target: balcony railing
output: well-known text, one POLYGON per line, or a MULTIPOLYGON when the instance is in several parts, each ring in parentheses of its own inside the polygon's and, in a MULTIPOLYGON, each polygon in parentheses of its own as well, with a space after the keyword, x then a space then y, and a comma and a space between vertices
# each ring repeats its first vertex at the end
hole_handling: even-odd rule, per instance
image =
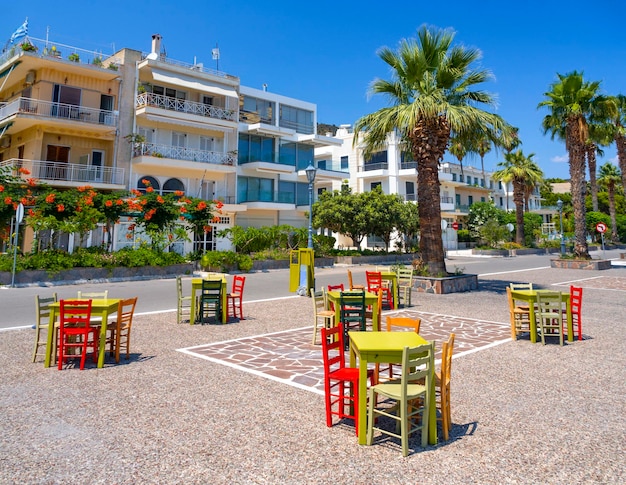
POLYGON ((194 149, 183 147, 150 143, 141 143, 136 146, 134 150, 134 156, 152 156, 160 158, 166 158, 204 163, 220 165, 234 165, 237 159, 237 155, 233 153, 227 153, 204 150, 194 149))
POLYGON ((315 162, 316 167, 320 170, 324 170, 331 171, 340 172, 348 174, 350 169, 347 167, 341 167, 341 162, 329 160, 319 160, 315 162))
POLYGON ((120 168, 104 167, 89 165, 59 162, 19 159, 10 159, 1 163, 0 166, 5 167, 11 167, 15 175, 20 174, 19 169, 22 168, 26 169, 31 174, 22 174, 22 178, 34 178, 43 181, 57 181, 87 183, 97 183, 117 185, 124 185, 124 169, 120 168))
POLYGON ((39 100, 37 99, 21 97, 13 101, 4 104, 0 104, 0 121, 17 113, 21 113, 49 118, 65 119, 95 124, 110 126, 116 126, 118 116, 114 111, 103 110, 74 105, 39 100))
POLYGON ((359 166, 358 169, 359 172, 369 171, 380 170, 384 170, 388 169, 388 162, 382 162, 380 163, 367 163, 362 166, 359 166))
POLYGON ((415 161, 404 161, 406 162, 401 162, 400 167, 402 169, 417 169, 417 162, 415 161))
POLYGON ((153 93, 142 93, 137 95, 136 100, 136 107, 140 108, 148 106, 153 107, 206 117, 232 121, 236 121, 236 111, 223 108, 212 105, 190 101, 153 93))
POLYGON ((454 203, 454 199, 451 197, 445 196, 441 196, 440 198, 440 202, 443 204, 452 204, 454 203))

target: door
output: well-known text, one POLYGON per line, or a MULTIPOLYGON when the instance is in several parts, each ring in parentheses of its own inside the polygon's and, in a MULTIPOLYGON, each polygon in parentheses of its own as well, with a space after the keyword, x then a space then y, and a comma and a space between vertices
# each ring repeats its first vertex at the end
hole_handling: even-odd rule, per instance
POLYGON ((69 157, 70 147, 52 145, 48 145, 47 148, 46 161, 51 162, 46 164, 44 169, 42 178, 54 180, 67 180, 67 165, 69 161, 69 157))
POLYGON ((93 150, 91 160, 91 172, 93 175, 93 180, 96 182, 102 182, 102 171, 104 156, 104 152, 99 150, 93 150))
POLYGON ((112 115, 114 98, 113 96, 101 94, 100 106, 99 123, 109 125, 114 125, 114 120, 112 115))

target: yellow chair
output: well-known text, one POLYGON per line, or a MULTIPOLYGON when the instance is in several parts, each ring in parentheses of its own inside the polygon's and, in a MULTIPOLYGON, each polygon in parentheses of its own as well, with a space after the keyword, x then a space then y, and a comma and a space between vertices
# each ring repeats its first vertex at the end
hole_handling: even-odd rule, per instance
POLYGON ((45 355, 45 353, 39 354, 38 350, 42 345, 45 349, 46 343, 46 338, 42 336, 42 330, 54 332, 53 338, 53 342, 56 342, 56 329, 49 329, 49 323, 50 311, 49 304, 57 301, 57 293, 53 293, 52 297, 43 298, 38 295, 35 295, 36 309, 35 340, 33 352, 32 362, 36 362, 37 355, 45 355))
POLYGON ((564 336, 562 320, 562 314, 566 311, 562 297, 561 292, 546 292, 537 292, 538 314, 535 315, 539 324, 538 327, 541 333, 541 339, 544 346, 546 336, 558 336, 561 347, 564 343, 564 336))
POLYGON ((183 296, 182 279, 181 275, 176 277, 177 295, 177 323, 181 323, 184 316, 189 316, 190 321, 192 320, 191 309, 192 295, 183 296))
POLYGON ((79 290, 77 295, 78 299, 108 299, 108 290, 105 290, 97 292, 84 292, 79 290))
POLYGON ((435 371, 436 402, 440 413, 438 420, 442 422, 442 428, 444 440, 448 440, 452 422, 451 419, 450 393, 451 371, 452 357, 454 345, 455 334, 451 333, 447 341, 443 343, 442 348, 441 367, 439 372, 435 371))
POLYGON ((412 268, 397 268, 397 282, 398 288, 399 298, 403 303, 403 307, 411 307, 411 300, 413 280, 413 272, 412 268))
POLYGON ((120 300, 118 307, 117 318, 106 327, 111 331, 110 339, 106 342, 110 344, 109 351, 115 354, 115 361, 119 364, 120 352, 121 347, 125 347, 127 361, 130 356, 130 337, 134 313, 137 301, 137 297, 120 300))
POLYGON ((530 312, 528 307, 524 308, 520 306, 516 306, 512 296, 512 291, 510 287, 506 288, 510 314, 511 334, 512 340, 516 340, 519 333, 530 332, 530 312))
MULTIPOLYGON (((531 283, 510 283, 508 287, 512 290, 510 291, 523 290, 533 290, 533 284, 531 283)), ((524 310, 529 310, 529 308, 528 304, 524 303, 522 304, 516 304, 517 307, 524 310)))
POLYGON ((416 347, 403 349, 402 362, 402 374, 400 380, 378 384, 369 388, 369 395, 367 433, 367 444, 372 445, 375 429, 381 433, 401 440, 403 457, 408 455, 408 440, 410 435, 419 430, 421 431, 421 446, 426 448, 428 435, 429 408, 434 362, 434 352, 432 342, 416 347), (376 421, 378 417, 385 417, 396 421, 395 432, 374 424, 383 423, 383 419, 376 421), (385 401, 390 400, 395 403, 391 409, 387 406, 378 407, 378 396, 384 397, 385 401), (419 399, 422 406, 413 405, 409 403, 419 399))
POLYGON ((318 324, 321 320, 322 328, 329 329, 335 326, 335 312, 327 308, 327 304, 326 295, 324 290, 316 291, 311 287, 310 292, 313 303, 314 315, 314 323, 312 344, 316 346, 317 342, 318 324))

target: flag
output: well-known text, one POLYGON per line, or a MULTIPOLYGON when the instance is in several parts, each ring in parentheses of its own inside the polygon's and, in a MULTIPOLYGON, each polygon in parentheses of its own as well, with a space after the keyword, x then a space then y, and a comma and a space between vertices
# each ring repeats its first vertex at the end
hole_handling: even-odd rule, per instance
POLYGON ((212 51, 212 59, 215 60, 219 60, 220 56, 220 53, 219 48, 213 48, 212 51))
POLYGON ((13 43, 18 40, 26 36, 28 32, 28 19, 26 18, 25 22, 12 34, 9 43, 13 43))

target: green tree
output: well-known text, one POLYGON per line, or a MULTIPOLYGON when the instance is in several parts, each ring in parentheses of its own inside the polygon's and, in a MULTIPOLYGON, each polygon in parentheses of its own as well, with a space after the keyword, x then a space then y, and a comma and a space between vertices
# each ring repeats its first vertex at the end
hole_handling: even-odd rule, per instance
POLYGON ((586 143, 588 139, 588 120, 597 102, 600 82, 585 82, 582 74, 575 71, 565 75, 557 74, 559 80, 552 84, 549 91, 543 94, 547 98, 539 103, 538 107, 545 107, 551 112, 544 118, 543 125, 545 132, 560 133, 565 130, 565 146, 569 157, 571 190, 574 214, 575 230, 575 240, 574 253, 578 258, 590 259, 586 238, 585 211, 585 169, 586 143))
POLYGON ((413 252, 415 243, 419 232, 419 216, 417 203, 407 202, 402 205, 397 227, 399 233, 403 235, 403 245, 405 252, 413 252))
POLYGON ((616 189, 619 185, 621 180, 621 174, 619 169, 614 165, 610 163, 605 163, 600 167, 598 180, 599 184, 606 188, 608 193, 609 205, 609 212, 611 220, 611 241, 616 242, 619 240, 618 233, 616 215, 615 195, 616 189))
POLYGON ((500 170, 498 170, 492 174, 492 178, 508 183, 511 182, 513 186, 513 200, 516 206, 516 242, 522 246, 524 243, 524 206, 526 186, 529 180, 537 181, 541 179, 542 174, 539 168, 532 160, 534 154, 524 155, 521 149, 517 151, 505 154, 505 161, 499 163, 500 170))
POLYGON ((422 258, 430 274, 446 273, 441 226, 440 189, 438 170, 451 137, 477 131, 491 133, 494 137, 507 132, 511 129, 498 115, 482 110, 481 106, 494 107, 494 98, 482 90, 474 90, 475 86, 492 78, 489 71, 473 67, 480 58, 480 52, 476 49, 453 45, 455 34, 450 30, 430 29, 424 26, 418 29, 417 38, 403 39, 396 50, 385 47, 378 51, 379 57, 391 68, 392 80, 375 79, 370 88, 372 94, 382 94, 388 97, 391 105, 361 118, 355 124, 354 146, 363 143, 365 158, 384 147, 389 133, 396 131, 407 145, 417 163, 420 230, 420 249, 422 258))
POLYGON ((402 207, 404 204, 403 198, 397 194, 384 194, 379 186, 373 190, 364 194, 364 209, 368 215, 367 219, 369 222, 369 233, 379 237, 384 241, 387 253, 389 251, 391 236, 396 229, 402 213, 402 207))
POLYGON ((352 194, 350 188, 346 187, 339 191, 335 191, 331 192, 327 191, 320 194, 319 199, 313 205, 313 213, 312 218, 314 227, 328 229, 334 232, 345 235, 351 238, 354 246, 358 247, 369 232, 370 227, 367 216, 364 210, 364 196, 361 194, 352 194))
POLYGON ((480 237, 480 228, 486 224, 490 220, 496 220, 500 226, 505 223, 506 212, 503 210, 497 207, 491 202, 476 202, 470 206, 467 219, 467 228, 471 236, 475 238, 480 237))

